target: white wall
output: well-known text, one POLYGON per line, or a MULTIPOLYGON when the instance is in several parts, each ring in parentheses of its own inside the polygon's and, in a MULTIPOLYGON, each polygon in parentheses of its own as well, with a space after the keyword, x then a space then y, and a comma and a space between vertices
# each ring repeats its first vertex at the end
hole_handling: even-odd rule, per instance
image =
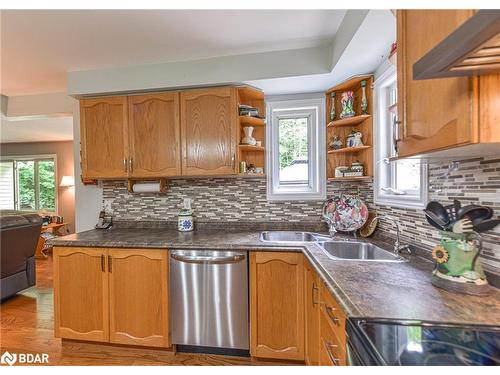
POLYGON ((100 209, 101 209, 103 196, 103 189, 94 185, 83 185, 81 178, 80 153, 80 115, 78 103, 76 101, 73 111, 73 123, 74 145, 75 175, 75 222, 76 232, 78 232, 93 229, 97 222, 100 209))

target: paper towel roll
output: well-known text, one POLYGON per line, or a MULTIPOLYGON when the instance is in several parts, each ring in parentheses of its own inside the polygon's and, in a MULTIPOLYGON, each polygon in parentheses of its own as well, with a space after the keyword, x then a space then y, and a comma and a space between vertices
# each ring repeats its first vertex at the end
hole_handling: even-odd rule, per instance
POLYGON ((160 184, 159 182, 157 183, 135 183, 133 186, 133 192, 141 193, 160 192, 160 184))

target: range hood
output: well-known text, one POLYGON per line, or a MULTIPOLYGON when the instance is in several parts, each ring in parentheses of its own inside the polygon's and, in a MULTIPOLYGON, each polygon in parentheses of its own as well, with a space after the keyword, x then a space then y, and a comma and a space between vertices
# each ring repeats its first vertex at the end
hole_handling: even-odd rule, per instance
POLYGON ((476 75, 493 71, 500 71, 500 10, 480 10, 425 55, 413 65, 413 80, 419 80, 437 78, 465 76, 476 75))

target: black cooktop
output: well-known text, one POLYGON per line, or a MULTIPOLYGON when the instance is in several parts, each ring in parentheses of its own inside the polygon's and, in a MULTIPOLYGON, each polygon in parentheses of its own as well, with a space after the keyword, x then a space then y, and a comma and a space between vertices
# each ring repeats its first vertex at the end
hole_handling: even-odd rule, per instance
POLYGON ((349 350, 352 364, 377 365, 432 366, 441 365, 500 365, 500 327, 488 326, 438 324, 425 322, 389 321, 378 319, 351 319, 347 329, 349 350))

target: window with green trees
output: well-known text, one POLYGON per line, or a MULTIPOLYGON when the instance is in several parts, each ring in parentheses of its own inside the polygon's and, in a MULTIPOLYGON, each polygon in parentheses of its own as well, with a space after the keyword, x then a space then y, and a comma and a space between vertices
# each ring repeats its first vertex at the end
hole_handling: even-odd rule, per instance
POLYGON ((56 210, 56 183, 55 158, 42 158, 38 159, 34 158, 20 158, 13 160, 2 160, 0 171, 0 208, 31 211, 48 211, 52 212, 56 210))

